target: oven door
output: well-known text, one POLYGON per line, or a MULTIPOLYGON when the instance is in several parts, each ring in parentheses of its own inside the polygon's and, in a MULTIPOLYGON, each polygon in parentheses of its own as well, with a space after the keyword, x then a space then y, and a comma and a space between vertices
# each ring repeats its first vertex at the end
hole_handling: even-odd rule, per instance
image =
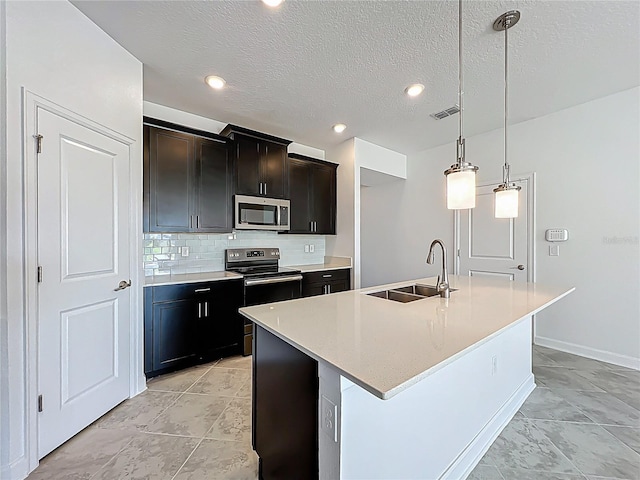
MULTIPOLYGON (((301 297, 302 279, 302 275, 296 274, 294 275, 250 278, 245 278, 244 283, 244 301, 245 306, 249 306, 281 301, 289 300, 301 297)), ((244 346, 243 351, 244 355, 250 355, 252 352, 253 328, 253 322, 246 318, 244 320, 244 346)))

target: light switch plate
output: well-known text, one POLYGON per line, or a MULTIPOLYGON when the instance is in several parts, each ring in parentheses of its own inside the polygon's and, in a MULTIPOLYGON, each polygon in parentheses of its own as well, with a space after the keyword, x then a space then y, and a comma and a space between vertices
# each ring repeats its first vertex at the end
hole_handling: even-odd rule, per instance
POLYGON ((310 250, 310 246, 308 245, 304 245, 304 251, 305 253, 309 253, 310 250))
POLYGON ((310 246, 309 244, 309 249, 310 253, 314 253, 315 251, 315 247, 312 243, 310 246))
POLYGON ((549 256, 559 256, 559 245, 550 245, 549 248, 549 256))
POLYGON ((190 247, 186 246, 182 246, 180 252, 182 257, 188 257, 190 253, 189 251, 190 247))

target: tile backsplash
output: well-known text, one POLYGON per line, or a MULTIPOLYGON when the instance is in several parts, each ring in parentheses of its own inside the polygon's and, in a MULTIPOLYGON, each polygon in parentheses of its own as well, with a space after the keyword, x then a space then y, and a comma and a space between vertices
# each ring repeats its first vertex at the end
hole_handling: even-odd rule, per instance
POLYGON ((261 231, 238 231, 233 234, 202 234, 184 233, 156 234, 144 233, 143 258, 145 276, 208 272, 224 270, 224 252, 226 248, 270 247, 279 247, 281 252, 280 266, 324 263, 326 237, 317 235, 280 235, 275 232, 261 231), (305 253, 305 245, 313 245, 315 253, 305 253), (188 247, 189 256, 182 256, 182 247, 188 247))

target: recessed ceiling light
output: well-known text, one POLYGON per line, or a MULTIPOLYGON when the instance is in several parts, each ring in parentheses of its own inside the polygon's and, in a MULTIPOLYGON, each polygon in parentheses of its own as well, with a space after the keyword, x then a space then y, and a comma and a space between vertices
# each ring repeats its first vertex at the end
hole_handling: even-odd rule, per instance
POLYGON ((225 80, 222 78, 218 76, 212 75, 205 77, 205 82, 212 88, 218 90, 223 89, 226 84, 225 80))
POLYGON ((339 123, 334 125, 333 125, 332 129, 333 127, 334 132, 338 133, 342 133, 346 128, 346 125, 341 123, 339 123))
POLYGON ((419 95, 424 91, 425 87, 424 85, 420 84, 411 84, 405 89, 405 93, 409 96, 411 97, 415 97, 419 95))
POLYGON ((282 4, 284 0, 262 0, 263 3, 268 6, 273 8, 277 7, 282 4))

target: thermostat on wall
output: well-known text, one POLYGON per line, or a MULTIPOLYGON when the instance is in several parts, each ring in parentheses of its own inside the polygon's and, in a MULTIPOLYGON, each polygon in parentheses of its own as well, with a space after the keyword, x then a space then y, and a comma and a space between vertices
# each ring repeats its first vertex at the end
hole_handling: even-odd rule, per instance
POLYGON ((564 229, 547 229, 545 233, 545 239, 550 242, 562 242, 568 240, 568 230, 564 229))

